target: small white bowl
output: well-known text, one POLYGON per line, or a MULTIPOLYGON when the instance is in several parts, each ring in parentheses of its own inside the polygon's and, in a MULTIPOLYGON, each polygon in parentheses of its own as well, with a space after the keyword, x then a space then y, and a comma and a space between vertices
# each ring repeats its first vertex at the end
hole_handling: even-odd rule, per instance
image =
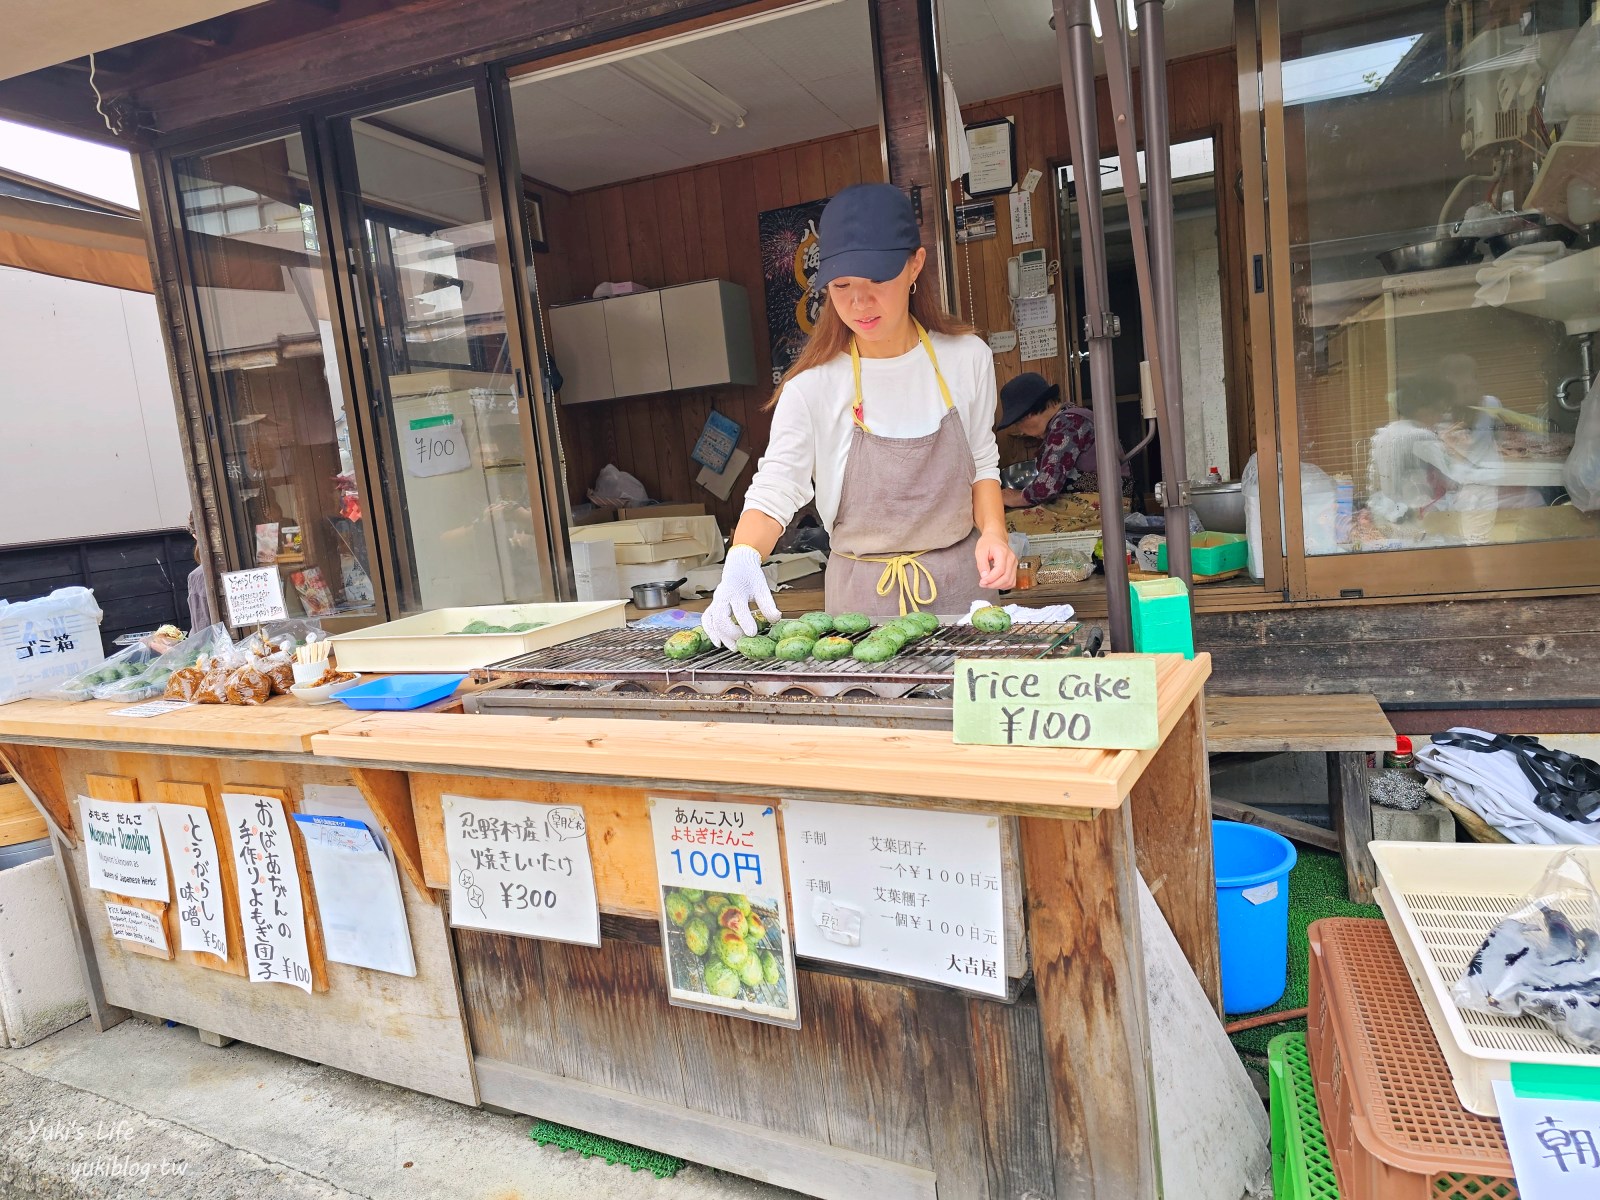
POLYGON ((358 673, 353 679, 319 687, 297 684, 291 687, 291 694, 304 703, 311 705, 321 705, 333 703, 338 694, 361 683, 362 675, 358 673))

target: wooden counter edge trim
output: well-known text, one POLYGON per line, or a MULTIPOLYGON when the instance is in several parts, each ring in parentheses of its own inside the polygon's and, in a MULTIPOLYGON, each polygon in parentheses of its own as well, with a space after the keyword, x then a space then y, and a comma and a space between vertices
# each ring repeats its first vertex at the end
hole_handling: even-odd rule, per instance
POLYGON ((936 1178, 933 1172, 698 1111, 546 1073, 479 1055, 473 1058, 482 1102, 530 1115, 558 1114, 565 1123, 739 1174, 749 1172, 750 1157, 721 1149, 724 1145, 758 1145, 763 1153, 760 1180, 830 1200, 937 1200, 936 1178))
POLYGON ((436 905, 439 901, 426 881, 422 863, 422 854, 411 794, 409 777, 405 772, 352 767, 350 773, 389 842, 395 849, 401 864, 423 898, 436 905))
POLYGON ((306 753, 312 737, 360 719, 364 713, 340 708, 313 715, 300 703, 255 706, 196 706, 206 714, 207 725, 231 724, 232 728, 198 728, 184 722, 182 712, 149 719, 110 717, 109 702, 89 702, 89 707, 65 701, 24 700, 0 707, 0 742, 103 747, 116 746, 162 753, 209 751, 225 754, 252 753, 306 753), (303 728, 286 729, 272 718, 290 713, 303 728))

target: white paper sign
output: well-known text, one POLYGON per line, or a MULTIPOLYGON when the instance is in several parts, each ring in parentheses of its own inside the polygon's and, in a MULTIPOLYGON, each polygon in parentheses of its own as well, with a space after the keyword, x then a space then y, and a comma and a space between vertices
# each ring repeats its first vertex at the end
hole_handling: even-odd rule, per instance
POLYGON ((222 577, 223 589, 231 626, 239 627, 283 619, 287 616, 283 595, 282 581, 276 566, 226 573, 222 577))
POLYGON ((1004 330, 989 334, 987 340, 989 346, 992 352, 996 354, 1009 352, 1018 346, 1018 336, 1014 330, 1004 330))
POLYGON ((1021 329, 1019 335, 1019 342, 1021 349, 1021 360, 1025 362, 1056 357, 1058 352, 1057 330, 1054 325, 1021 329))
POLYGON ((1012 245, 1023 245, 1032 243, 1035 239, 1031 203, 1031 192, 1024 190, 1014 190, 1009 194, 1011 237, 1012 245))
POLYGON ((222 793, 234 863, 249 978, 254 983, 286 983, 311 992, 312 977, 298 867, 289 824, 281 802, 275 797, 243 793, 222 793))
POLYGON ((788 874, 797 911, 795 942, 799 955, 935 982, 992 996, 1005 996, 1008 985, 999 819, 995 817, 804 801, 785 801, 784 818, 788 874), (861 913, 856 931, 850 930, 849 913, 861 913))
POLYGON ((228 956, 225 918, 216 840, 207 811, 201 807, 164 803, 156 805, 172 867, 178 904, 180 948, 185 951, 210 953, 225 961, 228 956))
POLYGON ((161 918, 142 909, 109 901, 105 906, 108 922, 113 936, 121 940, 137 942, 151 947, 165 953, 169 949, 161 918))
POLYGON ((1031 196, 1042 177, 1042 172, 1036 168, 1029 168, 1020 185, 1022 190, 1031 196))
POLYGON ((155 805, 106 801, 80 795, 79 800, 83 823, 90 887, 123 895, 162 901, 171 899, 159 821, 155 805))
POLYGON ((410 475, 420 478, 438 476, 467 470, 473 465, 463 426, 452 413, 410 420, 408 429, 403 437, 405 467, 410 475))
POLYGON ((971 195, 978 196, 1009 188, 1015 183, 1012 149, 1014 136, 1014 123, 1008 118, 1006 124, 994 124, 966 128, 964 132, 969 150, 970 168, 967 185, 971 195))
POLYGON ((1019 329, 1046 327, 1054 327, 1056 323, 1056 301, 1053 292, 1039 296, 1018 299, 1014 305, 1015 321, 1019 329))
POLYGON ((760 803, 701 802, 677 797, 650 797, 649 802, 663 910, 663 944, 671 1004, 721 1011, 775 1023, 799 1025, 799 1012, 775 809, 760 803))
POLYGON ((600 945, 598 907, 584 813, 581 807, 444 795, 442 799, 451 885, 451 923, 456 927, 487 930, 592 946, 600 945))
POLYGON ((1600 1192, 1600 1103, 1569 1100, 1528 1099, 1517 1096, 1510 1080, 1494 1080, 1494 1093, 1520 1196, 1525 1200, 1590 1200, 1600 1192))

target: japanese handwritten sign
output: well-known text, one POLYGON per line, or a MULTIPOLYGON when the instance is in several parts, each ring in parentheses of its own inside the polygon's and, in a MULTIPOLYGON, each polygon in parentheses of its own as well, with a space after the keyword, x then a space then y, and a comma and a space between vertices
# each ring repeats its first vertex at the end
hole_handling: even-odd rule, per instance
POLYGON ((159 823, 155 805, 100 800, 80 795, 79 800, 83 823, 90 887, 123 895, 161 901, 170 900, 168 876, 159 823))
POLYGON ((959 744, 1148 749, 1158 746, 1156 666, 1147 656, 1055 660, 958 660, 955 666, 954 703, 954 740, 959 744))
POLYGON ((1526 1200, 1589 1200, 1600 1193, 1600 1103, 1591 1101, 1536 1099, 1518 1096, 1509 1080, 1495 1080, 1495 1096, 1520 1195, 1526 1200))
POLYGON ((801 955, 926 980, 988 995, 1005 996, 1007 988, 1001 838, 997 817, 800 801, 784 802, 785 847, 796 912, 796 948, 801 955))
POLYGON ((108 923, 113 936, 117 939, 141 943, 163 952, 169 949, 161 917, 132 906, 107 901, 105 906, 108 923))
POLYGON ((173 870, 179 916, 180 950, 209 953, 225 961, 228 956, 224 910, 216 840, 208 814, 203 807, 163 803, 156 806, 173 870))
POLYGON ((451 924, 456 927, 488 930, 593 946, 600 945, 598 905, 584 815, 581 807, 447 795, 442 796, 451 887, 451 924))
POLYGON ((240 793, 222 793, 234 863, 249 978, 253 983, 288 983, 309 993, 312 989, 312 975, 297 861, 288 823, 281 801, 271 796, 240 793))
POLYGON ((221 577, 230 626, 238 627, 282 619, 287 615, 284 601, 281 576, 275 566, 227 573, 221 577))
POLYGON ((794 974, 794 948, 787 917, 784 879, 774 808, 763 804, 701 801, 670 797, 651 797, 649 801, 663 911, 663 944, 671 1004, 721 1011, 775 1023, 800 1024, 794 974))
POLYGON ((410 475, 421 478, 443 475, 468 470, 473 465, 462 425, 452 413, 409 420, 408 432, 402 438, 405 466, 410 475))

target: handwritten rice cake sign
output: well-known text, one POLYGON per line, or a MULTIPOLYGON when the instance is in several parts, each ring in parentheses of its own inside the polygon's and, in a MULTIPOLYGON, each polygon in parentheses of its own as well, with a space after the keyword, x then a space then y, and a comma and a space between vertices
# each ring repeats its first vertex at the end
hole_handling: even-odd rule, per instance
POLYGON ((954 670, 954 740, 959 744, 1010 745, 1110 749, 1151 749, 1159 745, 1155 661, 1141 656, 1046 661, 1026 659, 992 660, 957 660, 954 670))
POLYGON ((116 894, 166 902, 170 899, 168 875, 156 805, 107 801, 80 795, 79 801, 85 836, 86 855, 90 887, 116 894))

